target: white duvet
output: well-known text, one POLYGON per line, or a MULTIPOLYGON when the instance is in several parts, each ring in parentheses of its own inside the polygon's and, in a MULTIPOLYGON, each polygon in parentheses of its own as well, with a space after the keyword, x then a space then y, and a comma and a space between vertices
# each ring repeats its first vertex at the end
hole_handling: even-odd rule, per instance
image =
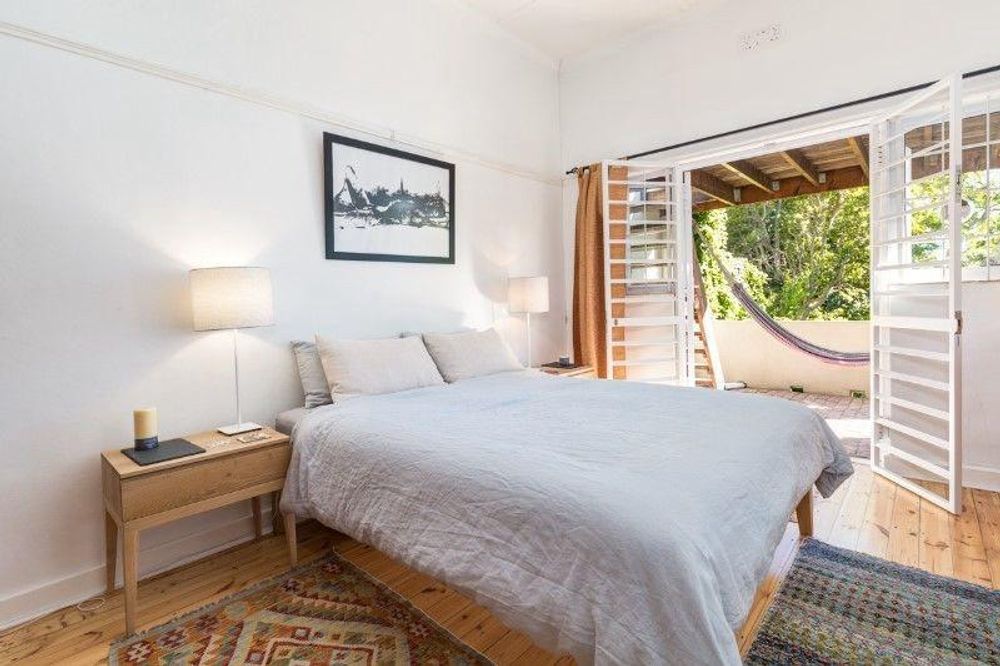
POLYGON ((316 409, 297 426, 283 507, 314 518, 463 591, 548 649, 571 652, 581 664, 739 664, 734 631, 743 621, 798 499, 814 483, 827 496, 853 471, 837 437, 816 414, 798 404, 762 396, 632 383, 559 378, 528 371, 507 373, 387 395, 359 397, 316 409))

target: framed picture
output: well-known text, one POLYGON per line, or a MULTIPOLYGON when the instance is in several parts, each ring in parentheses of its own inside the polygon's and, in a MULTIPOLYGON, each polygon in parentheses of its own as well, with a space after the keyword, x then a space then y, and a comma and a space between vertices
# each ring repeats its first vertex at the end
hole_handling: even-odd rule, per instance
POLYGON ((455 164, 324 132, 326 235, 326 258, 330 259, 454 264, 455 259, 454 201, 455 197, 455 164))

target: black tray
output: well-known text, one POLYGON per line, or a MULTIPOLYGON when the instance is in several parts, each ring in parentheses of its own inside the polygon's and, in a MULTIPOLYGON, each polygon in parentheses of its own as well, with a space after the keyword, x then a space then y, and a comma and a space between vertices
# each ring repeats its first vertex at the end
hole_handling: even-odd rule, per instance
POLYGON ((204 449, 184 439, 177 438, 160 442, 158 447, 147 450, 137 450, 133 448, 121 449, 122 453, 141 466, 148 465, 206 452, 204 449))

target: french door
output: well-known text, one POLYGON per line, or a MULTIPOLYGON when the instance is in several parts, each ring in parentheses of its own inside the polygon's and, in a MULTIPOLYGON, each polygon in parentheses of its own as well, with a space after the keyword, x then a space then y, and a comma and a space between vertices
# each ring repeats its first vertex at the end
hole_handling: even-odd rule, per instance
POLYGON ((602 165, 605 271, 607 365, 609 378, 680 385, 694 385, 693 328, 692 234, 689 196, 679 170, 671 165, 606 160, 602 165))
POLYGON ((923 91, 872 125, 870 150, 872 362, 871 367, 872 464, 873 470, 955 514, 961 511, 961 331, 962 203, 961 193, 962 129, 961 77, 955 75, 923 91))

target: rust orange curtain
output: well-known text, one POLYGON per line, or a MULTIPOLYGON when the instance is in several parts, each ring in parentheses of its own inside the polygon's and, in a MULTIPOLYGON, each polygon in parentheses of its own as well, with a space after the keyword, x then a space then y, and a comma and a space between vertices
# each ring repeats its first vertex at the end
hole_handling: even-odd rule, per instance
POLYGON ((576 363, 594 366, 598 378, 607 378, 607 362, 605 320, 605 295, 601 164, 595 164, 577 171, 578 196, 576 216, 573 303, 573 323, 572 328, 574 359, 576 363))

